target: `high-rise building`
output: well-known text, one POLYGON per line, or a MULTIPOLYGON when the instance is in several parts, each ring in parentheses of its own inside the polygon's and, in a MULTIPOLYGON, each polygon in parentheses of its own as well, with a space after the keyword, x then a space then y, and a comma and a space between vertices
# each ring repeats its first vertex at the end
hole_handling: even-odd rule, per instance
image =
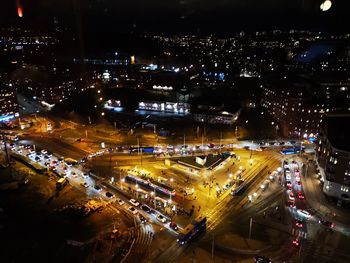
POLYGON ((271 80, 262 85, 261 105, 279 122, 281 131, 284 136, 301 137, 306 137, 311 134, 316 134, 322 124, 323 118, 326 114, 333 112, 346 110, 350 111, 349 105, 350 99, 348 82, 340 84, 332 83, 316 85, 305 80, 297 81, 271 80))
POLYGON ((12 84, 8 84, 0 83, 0 122, 5 122, 15 118, 19 116, 19 109, 16 94, 16 92, 12 84))
POLYGON ((340 200, 348 202, 350 201, 350 140, 349 136, 350 132, 350 114, 339 114, 335 115, 331 115, 326 117, 323 125, 320 131, 318 144, 316 147, 316 155, 322 180, 324 180, 323 191, 326 195, 337 198, 340 200))

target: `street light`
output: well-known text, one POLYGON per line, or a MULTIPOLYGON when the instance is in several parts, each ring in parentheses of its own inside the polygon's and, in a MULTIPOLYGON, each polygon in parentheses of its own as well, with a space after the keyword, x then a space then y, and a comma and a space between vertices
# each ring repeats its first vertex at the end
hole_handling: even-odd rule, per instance
POLYGON ((170 178, 170 181, 173 182, 175 180, 172 178, 170 178))

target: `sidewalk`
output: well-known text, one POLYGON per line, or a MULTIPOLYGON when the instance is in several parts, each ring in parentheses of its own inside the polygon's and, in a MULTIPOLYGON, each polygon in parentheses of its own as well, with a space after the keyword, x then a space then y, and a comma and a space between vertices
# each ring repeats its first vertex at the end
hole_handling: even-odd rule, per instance
MULTIPOLYGON (((328 200, 323 192, 321 187, 320 182, 316 177, 314 171, 314 165, 308 163, 303 159, 304 163, 308 166, 308 174, 301 176, 307 203, 318 213, 323 217, 328 220, 337 222, 345 225, 350 226, 350 212, 345 208, 340 208, 335 205, 331 204, 329 200, 328 200)), ((305 167, 303 173, 303 175, 305 171, 305 167)))

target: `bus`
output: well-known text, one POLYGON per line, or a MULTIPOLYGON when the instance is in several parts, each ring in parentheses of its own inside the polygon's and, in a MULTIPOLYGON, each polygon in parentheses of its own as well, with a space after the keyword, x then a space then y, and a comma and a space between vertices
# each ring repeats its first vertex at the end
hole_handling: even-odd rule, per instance
POLYGON ((235 183, 235 187, 231 192, 232 195, 235 196, 241 195, 246 189, 247 187, 243 180, 240 180, 235 183))
POLYGON ((301 153, 299 152, 302 151, 302 153, 305 148, 303 145, 302 147, 298 146, 296 147, 288 148, 281 150, 281 154, 286 155, 301 153))
POLYGON ((155 148, 150 146, 151 147, 144 146, 142 147, 131 147, 129 148, 130 154, 133 153, 139 152, 140 153, 151 153, 153 154, 155 150, 155 148))
POLYGON ((200 215, 191 223, 184 229, 181 230, 178 237, 177 241, 180 245, 184 245, 191 241, 192 240, 201 233, 205 231, 206 230, 206 226, 207 218, 204 216, 200 215))

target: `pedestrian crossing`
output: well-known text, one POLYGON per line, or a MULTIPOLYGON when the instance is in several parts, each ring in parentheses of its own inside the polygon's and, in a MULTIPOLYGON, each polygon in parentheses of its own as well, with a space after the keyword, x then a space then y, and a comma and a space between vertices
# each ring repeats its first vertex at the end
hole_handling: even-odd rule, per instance
POLYGON ((144 225, 139 225, 135 227, 130 228, 127 242, 132 244, 133 240, 135 240, 132 251, 132 253, 144 253, 150 245, 152 241, 153 237, 153 230, 151 226, 152 225, 146 224, 144 225))
POLYGON ((307 232, 305 232, 301 230, 293 228, 292 227, 291 233, 293 236, 303 239, 307 239, 308 235, 307 237, 307 232))

